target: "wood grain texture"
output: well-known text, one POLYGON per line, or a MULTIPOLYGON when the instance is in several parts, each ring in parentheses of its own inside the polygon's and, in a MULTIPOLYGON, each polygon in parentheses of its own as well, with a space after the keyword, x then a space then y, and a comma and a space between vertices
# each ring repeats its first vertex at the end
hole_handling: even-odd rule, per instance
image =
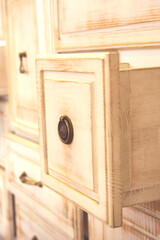
POLYGON ((4 96, 8 94, 8 79, 7 66, 6 51, 6 46, 0 46, 0 59, 4 59, 0 61, 0 96, 4 96))
POLYGON ((134 70, 131 74, 130 86, 131 90, 130 103, 131 128, 132 148, 132 189, 138 189, 140 184, 141 187, 150 187, 156 184, 160 184, 159 175, 160 166, 159 163, 160 154, 159 145, 160 138, 159 134, 160 126, 159 127, 160 117, 159 111, 160 103, 160 70, 159 68, 155 69, 141 70, 134 70))
POLYGON ((104 141, 105 137, 104 128, 104 117, 103 78, 104 64, 103 66, 104 54, 87 54, 86 57, 82 55, 57 56, 46 59, 45 56, 37 58, 37 76, 39 103, 39 109, 41 137, 41 154, 42 178, 44 183, 52 189, 66 197, 87 211, 91 212, 103 220, 107 221, 107 196, 106 177, 105 150, 104 141), (67 114, 68 112, 73 124, 75 131, 75 135, 72 145, 66 146, 60 142, 57 132, 57 125, 61 114, 67 114), (92 178, 94 189, 89 181, 87 182, 84 177, 92 173, 88 161, 92 162, 93 174, 92 178), (65 169, 66 165, 71 170, 66 172, 61 168, 57 174, 57 168, 50 163, 55 161, 58 166, 59 162, 65 169), (73 93, 67 95, 65 88, 59 88, 58 83, 61 87, 64 83, 70 87, 74 86, 73 93), (73 176, 71 171, 78 171, 82 178, 81 182, 78 182, 77 177, 73 176), (83 86, 84 82, 88 83, 92 80, 91 95, 89 90, 83 86), (65 159, 66 163, 62 164, 64 160, 60 157, 62 152, 67 152, 65 159), (81 102, 77 97, 79 93, 86 103, 81 102), (85 140, 87 136, 91 136, 92 141, 85 140), (85 167, 75 169, 76 164, 78 166, 84 165, 85 167), (74 93, 75 87, 79 88, 79 92, 74 93), (61 151, 56 150, 60 144, 61 151), (92 118, 89 116, 91 110, 92 118), (90 126, 91 120, 91 127, 86 128, 86 126, 90 126), (63 93, 58 93, 63 89, 63 93), (81 162, 76 162, 79 158, 81 162), (63 94, 65 97, 60 99, 63 94), (52 108, 53 112, 48 111, 52 108), (86 91, 87 95, 82 93, 86 91), (55 94, 51 94, 56 90, 55 94), (83 107, 84 111, 80 111, 83 107), (90 156, 90 148, 92 152, 90 156), (91 108, 89 103, 91 101, 91 108), (56 105, 57 101, 59 105, 56 105))
POLYGON ((12 204, 11 204, 8 192, 6 178, 6 172, 4 169, 0 168, 0 238, 2 237, 7 240, 12 240, 14 236, 13 231, 13 219, 11 215, 12 208, 12 204))
POLYGON ((37 104, 37 99, 35 69, 35 58, 36 54, 41 53, 50 53, 52 45, 50 41, 50 17, 47 13, 47 9, 49 8, 49 1, 41 1, 37 0, 31 1, 25 0, 21 1, 13 0, 6 0, 7 8, 7 23, 8 29, 7 33, 8 64, 9 86, 9 90, 11 110, 11 122, 12 130, 38 141, 38 127, 37 104), (23 58, 23 64, 27 73, 23 74, 19 72, 20 62, 19 53, 26 52, 27 56, 26 58, 23 58))
POLYGON ((7 196, 6 181, 5 170, 4 172, 1 168, 0 171, 0 236, 6 238, 7 236, 7 196))
POLYGON ((134 1, 120 0, 122 1, 115 0, 111 2, 103 0, 72 1, 62 0, 54 0, 54 3, 50 11, 54 18, 54 34, 56 42, 55 46, 56 50, 64 52, 70 50, 90 49, 105 48, 120 48, 138 46, 154 45, 159 45, 159 20, 160 5, 158 0, 153 1, 149 0, 134 1))
POLYGON ((119 59, 117 51, 108 53, 96 54, 63 55, 47 58, 45 56, 37 58, 37 73, 39 104, 39 109, 41 137, 41 154, 42 178, 45 184, 57 192, 68 198, 90 213, 104 221, 113 227, 120 226, 122 217, 122 206, 130 206, 134 204, 157 200, 160 200, 159 181, 159 130, 159 93, 159 82, 160 71, 158 67, 152 68, 132 69, 125 65, 119 70, 119 59), (59 117, 63 115, 67 115, 72 119, 75 132, 75 136, 72 144, 68 146, 60 142, 57 129, 59 117), (105 151, 103 156, 103 143, 105 143, 105 151), (92 83, 91 89, 85 85, 92 83), (98 204, 95 208, 94 199, 98 204), (98 144, 101 142, 101 149, 98 144), (78 100, 83 98, 83 102, 78 100))
POLYGON ((122 201, 124 206, 129 206, 133 204, 156 200, 159 200, 160 196, 159 187, 159 159, 160 155, 159 148, 159 123, 160 119, 159 112, 159 104, 160 100, 159 87, 160 82, 159 80, 160 74, 160 70, 157 66, 157 68, 136 69, 122 70, 120 74, 121 76, 122 82, 128 81, 128 86, 125 91, 129 97, 128 100, 128 106, 126 110, 125 116, 126 122, 126 130, 129 134, 127 139, 130 141, 129 148, 128 163, 123 157, 123 199, 122 201))
MULTIPOLYGON (((74 210, 73 214, 69 214, 63 211, 63 215, 67 214, 68 219, 70 216, 72 219, 72 223, 69 227, 67 220, 63 219, 59 216, 58 215, 60 208, 57 209, 57 214, 55 211, 54 213, 46 208, 41 204, 38 203, 38 202, 19 191, 19 193, 17 190, 16 197, 16 203, 18 203, 17 214, 18 218, 19 216, 18 209, 22 210, 25 214, 23 227, 24 231, 21 231, 21 225, 20 227, 18 223, 17 225, 17 230, 21 234, 25 236, 28 234, 36 234, 40 237, 41 229, 43 234, 42 236, 49 234, 54 239, 58 239, 55 237, 59 236, 61 240, 62 239, 83 240, 83 236, 80 234, 83 232, 82 217, 82 211, 77 209, 77 208, 72 205, 72 209, 74 209, 74 210), (26 232, 26 229, 30 229, 31 227, 32 231, 26 232), (31 221, 31 219, 35 219, 36 225, 35 223, 31 221)), ((17 220, 21 221, 21 218, 17 220)), ((57 206, 56 204, 55 209, 57 206)))
MULTIPOLYGON (((81 210, 77 210, 77 208, 71 203, 56 193, 45 186, 41 188, 40 187, 28 185, 21 182, 19 178, 22 173, 26 171, 27 176, 37 181, 41 181, 40 163, 39 146, 37 143, 27 140, 21 137, 17 136, 13 134, 8 134, 7 138, 8 144, 7 172, 7 186, 10 192, 16 195, 16 197, 20 196, 21 200, 31 208, 32 208, 32 200, 35 207, 36 214, 38 211, 38 206, 41 205, 42 211, 45 213, 46 221, 51 225, 57 226, 58 229, 61 230, 65 229, 65 234, 70 239, 81 240, 81 210), (42 209, 45 208, 46 212, 42 209), (27 201, 24 199, 28 199, 27 201)), ((44 218, 43 213, 40 217, 44 218)))
POLYGON ((115 229, 113 229, 109 227, 94 217, 90 215, 88 216, 89 232, 89 239, 92 240, 111 240, 109 239, 118 240, 159 240, 160 238, 160 210, 160 205, 158 201, 156 202, 151 202, 146 204, 138 205, 134 206, 136 207, 124 208, 123 211, 123 222, 122 227, 115 229))
POLYGON ((117 53, 115 52, 106 57, 105 62, 105 89, 104 87, 105 95, 105 112, 106 142, 106 159, 107 177, 108 183, 107 181, 108 195, 108 221, 110 226, 120 226, 122 217, 121 214, 121 193, 122 189, 121 184, 121 173, 122 169, 121 160, 121 145, 121 138, 123 140, 123 135, 121 134, 121 130, 123 127, 123 123, 120 123, 121 119, 120 98, 120 93, 119 70, 119 58, 117 53))
MULTIPOLYGON (((8 62, 9 84, 9 90, 11 110, 11 123, 12 129, 20 133, 27 135, 33 139, 38 141, 38 127, 37 104, 37 99, 35 69, 35 60, 36 54, 40 53, 40 47, 42 47, 42 44, 39 45, 39 40, 38 36, 40 35, 38 24, 37 9, 36 0, 32 1, 28 0, 19 1, 15 1, 7 0, 8 6, 8 39, 7 43, 8 51, 8 62), (26 52, 27 56, 23 58, 23 63, 26 73, 20 73, 20 64, 19 53, 23 53, 21 52, 26 52)), ((43 45, 42 52, 44 52, 45 45, 44 47, 43 45)), ((46 41, 41 37, 42 42, 46 41)))
POLYGON ((88 235, 88 239, 91 240, 111 240, 109 239, 116 240, 122 240, 122 228, 112 228, 107 225, 109 224, 105 224, 101 221, 95 217, 89 214, 88 217, 89 237, 88 235))
POLYGON ((1 0, 0 3, 0 40, 5 40, 6 36, 6 5, 5 0, 1 0))
POLYGON ((16 215, 17 235, 17 239, 21 240, 22 239, 26 240, 28 239, 32 239, 35 235, 39 240, 43 239, 47 239, 49 240, 53 239, 57 240, 62 239, 67 240, 71 240, 74 239, 67 235, 63 228, 63 230, 53 225, 49 225, 48 221, 46 221, 45 217, 45 210, 44 208, 40 215, 34 211, 30 211, 30 209, 25 206, 20 202, 19 203, 17 198, 16 203, 16 215), (42 212, 43 214, 43 219, 42 216, 42 212))
POLYGON ((52 1, 48 0, 36 0, 36 9, 37 17, 38 33, 39 49, 39 53, 44 54, 48 54, 55 53, 54 44, 54 37, 52 33, 53 23, 53 17, 50 11, 52 3, 52 1))
POLYGON ((92 129, 94 129, 94 122, 90 119, 94 118, 93 82, 95 81, 95 74, 86 73, 65 73, 64 75, 52 72, 48 74, 44 72, 44 84, 45 104, 47 137, 48 167, 49 174, 54 176, 52 172, 53 171, 62 176, 72 181, 93 191, 95 191, 96 186, 96 181, 94 177, 94 172, 96 171, 94 161, 93 136, 92 129), (74 130, 74 136, 73 143, 69 146, 61 142, 59 138, 57 128, 60 117, 65 115, 68 116, 72 122, 74 130), (51 130, 54 134, 50 134, 51 130))
POLYGON ((5 136, 6 134, 9 130, 9 106, 8 106, 9 104, 7 100, 3 99, 1 99, 0 104, 0 165, 5 168, 6 164, 7 147, 7 142, 5 136))

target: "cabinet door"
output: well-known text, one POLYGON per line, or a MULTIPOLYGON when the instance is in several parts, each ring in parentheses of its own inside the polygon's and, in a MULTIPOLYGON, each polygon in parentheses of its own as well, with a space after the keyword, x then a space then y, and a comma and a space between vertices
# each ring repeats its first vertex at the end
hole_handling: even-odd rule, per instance
POLYGON ((54 0, 51 12, 54 18, 54 23, 56 46, 57 51, 66 51, 70 49, 75 50, 81 49, 111 48, 119 47, 123 48, 127 47, 152 45, 154 44, 159 45, 160 39, 159 23, 160 17, 160 4, 159 0, 134 0, 136 1, 128 0, 114 0, 110 1, 102 0, 76 0, 78 1, 70 0, 71 1, 63 0, 54 0))
POLYGON ((10 73, 9 80, 10 94, 11 111, 12 119, 12 128, 17 131, 27 134, 32 137, 36 138, 38 134, 37 119, 37 112, 36 91, 35 68, 35 57, 39 50, 38 33, 37 19, 36 10, 36 0, 8 0, 8 8, 9 42, 9 59, 10 63, 9 67, 10 73))

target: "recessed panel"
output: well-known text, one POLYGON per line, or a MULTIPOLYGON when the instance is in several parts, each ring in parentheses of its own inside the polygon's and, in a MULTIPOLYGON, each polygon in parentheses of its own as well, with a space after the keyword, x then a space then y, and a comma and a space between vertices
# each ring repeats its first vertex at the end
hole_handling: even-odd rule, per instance
POLYGON ((92 101, 93 81, 94 83, 95 78, 94 74, 73 73, 65 73, 59 74, 51 72, 48 77, 52 79, 47 79, 47 72, 45 75, 44 85, 45 97, 45 104, 46 118, 48 165, 48 170, 49 174, 58 177, 62 181, 66 182, 73 187, 84 187, 94 191, 94 181, 93 176, 94 166, 93 160, 94 156, 92 144, 93 142, 92 130, 93 126, 92 121, 93 116, 92 101), (73 129, 73 141, 69 144, 64 143, 58 133, 58 126, 61 117, 66 116, 70 119, 73 129))
POLYGON ((38 127, 37 104, 37 98, 35 68, 35 57, 39 50, 39 44, 37 26, 36 0, 29 0, 16 0, 12 1, 8 1, 8 26, 9 34, 11 37, 9 40, 9 48, 10 80, 9 78, 11 105, 12 129, 13 129, 37 140, 38 136, 38 127))
POLYGON ((102 0, 75 0, 77 1, 72 0, 68 1, 69 0, 59 0, 58 2, 60 19, 61 33, 68 33, 99 29, 113 27, 122 26, 130 24, 134 24, 138 23, 149 22, 160 20, 159 14, 160 12, 160 2, 156 0, 152 1, 148 0, 141 0, 141 2, 138 0, 133 1, 131 0, 114 0, 110 1, 102 0))

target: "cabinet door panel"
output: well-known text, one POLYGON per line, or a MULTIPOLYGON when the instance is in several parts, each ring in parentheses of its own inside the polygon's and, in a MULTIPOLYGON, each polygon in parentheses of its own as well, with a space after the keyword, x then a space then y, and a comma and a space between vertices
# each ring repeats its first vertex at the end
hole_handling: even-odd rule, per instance
POLYGON ((54 17, 56 45, 57 51, 66 51, 70 49, 104 48, 105 47, 127 47, 135 45, 142 45, 159 44, 159 24, 160 4, 158 0, 153 1, 149 0, 134 1, 130 0, 115 0, 111 1, 99 0, 80 0, 76 1, 72 0, 68 2, 67 0, 54 0, 53 9, 51 13, 54 17))
POLYGON ((38 37, 38 32, 36 9, 36 1, 27 0, 20 1, 8 0, 9 32, 9 45, 10 67, 10 85, 11 105, 13 126, 16 130, 26 132, 30 134, 34 137, 38 136, 37 135, 37 111, 36 92, 35 69, 35 57, 38 52, 39 48, 38 37))

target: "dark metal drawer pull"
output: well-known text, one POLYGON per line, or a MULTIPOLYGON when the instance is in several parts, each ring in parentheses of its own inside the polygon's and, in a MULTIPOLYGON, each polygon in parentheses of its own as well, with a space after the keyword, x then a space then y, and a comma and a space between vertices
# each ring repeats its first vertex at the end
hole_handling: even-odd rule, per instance
POLYGON ((58 133, 61 141, 66 144, 71 144, 73 139, 73 134, 74 134, 73 130, 73 126, 71 120, 70 121, 69 117, 65 116, 61 116, 58 124, 58 133))
POLYGON ((31 240, 37 240, 39 239, 35 236, 33 236, 31 240))
POLYGON ((31 178, 27 176, 26 172, 24 172, 20 175, 19 179, 20 177, 21 182, 27 184, 31 185, 35 185, 39 187, 42 187, 43 186, 41 182, 36 181, 31 178))
POLYGON ((26 52, 21 52, 23 53, 19 53, 20 62, 20 66, 19 69, 20 73, 26 73, 28 72, 24 69, 23 60, 24 56, 26 59, 27 55, 26 52))

